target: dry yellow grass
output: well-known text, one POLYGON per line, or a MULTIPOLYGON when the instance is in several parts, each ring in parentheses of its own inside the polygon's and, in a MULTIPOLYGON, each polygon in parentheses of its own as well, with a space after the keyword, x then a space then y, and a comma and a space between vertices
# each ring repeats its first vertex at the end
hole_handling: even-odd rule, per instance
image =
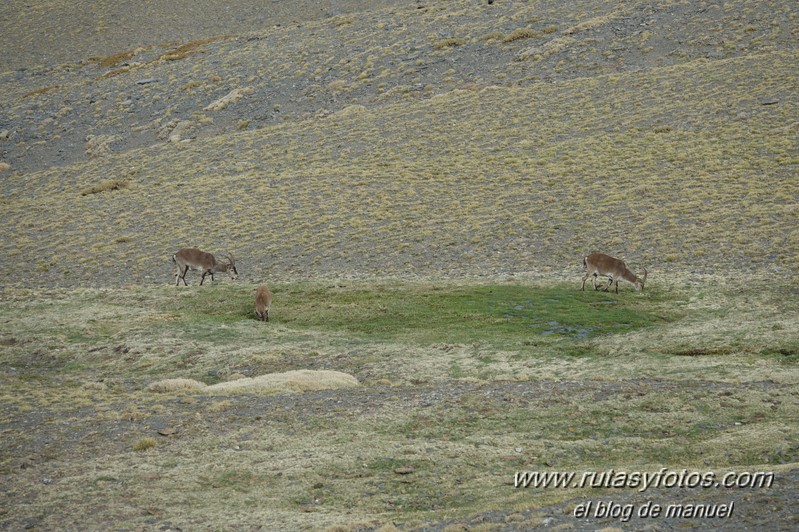
POLYGON ((686 271, 793 271, 799 250, 792 206, 799 196, 795 180, 790 179, 798 157, 796 143, 774 125, 774 113, 785 117, 796 107, 788 97, 776 106, 756 106, 743 124, 717 111, 793 91, 796 53, 772 53, 762 56, 716 61, 711 71, 703 63, 674 66, 647 74, 622 74, 532 87, 456 90, 416 104, 410 113, 405 103, 353 107, 323 118, 152 149, 28 175, 23 183, 12 180, 2 208, 10 237, 1 243, 3 256, 22 264, 25 279, 75 284, 170 278, 169 255, 184 245, 233 250, 242 259, 244 276, 304 276, 489 274, 572 270, 587 251, 602 250, 649 268, 686 271), (58 267, 36 272, 35 263, 18 259, 34 255, 45 261, 70 249, 89 249, 102 244, 103 253, 80 257, 68 275, 58 267), (132 184, 123 194, 78 195, 113 174, 132 184))
POLYGON ((167 379, 154 382, 148 385, 148 390, 152 392, 159 393, 198 392, 205 388, 205 384, 192 379, 180 378, 176 379, 167 379))

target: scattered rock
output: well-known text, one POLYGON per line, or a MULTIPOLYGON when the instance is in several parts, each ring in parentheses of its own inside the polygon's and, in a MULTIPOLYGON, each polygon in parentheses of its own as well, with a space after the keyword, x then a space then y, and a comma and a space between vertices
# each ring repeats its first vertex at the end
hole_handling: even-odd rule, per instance
POLYGON ((171 393, 183 391, 199 391, 205 388, 205 384, 195 380, 182 378, 177 378, 175 379, 168 379, 152 383, 148 387, 148 391, 159 393, 171 393))
POLYGON ((181 141, 186 134, 193 134, 193 130, 196 126, 195 122, 188 120, 183 120, 173 119, 159 129, 156 138, 160 140, 166 140, 172 143, 176 143, 181 141))
POLYGON ((533 46, 522 51, 517 54, 516 59, 520 61, 531 59, 537 61, 541 61, 552 55, 562 52, 576 43, 576 39, 568 35, 556 38, 540 46, 533 46))
POLYGON ((240 88, 233 90, 226 95, 210 104, 203 109, 205 111, 220 111, 226 108, 230 105, 237 102, 246 95, 252 94, 255 91, 251 88, 240 88))
POLYGON ((120 139, 120 137, 116 135, 88 135, 86 138, 85 153, 88 158, 91 159, 103 157, 112 153, 111 146, 113 143, 120 139))
POLYGON ((299 393, 307 391, 348 388, 359 386, 359 382, 354 376, 340 372, 328 370, 295 370, 282 373, 267 374, 251 378, 246 377, 209 386, 196 380, 179 378, 175 379, 168 379, 151 383, 148 387, 149 391, 158 393, 201 392, 211 395, 227 395, 251 393, 299 393))

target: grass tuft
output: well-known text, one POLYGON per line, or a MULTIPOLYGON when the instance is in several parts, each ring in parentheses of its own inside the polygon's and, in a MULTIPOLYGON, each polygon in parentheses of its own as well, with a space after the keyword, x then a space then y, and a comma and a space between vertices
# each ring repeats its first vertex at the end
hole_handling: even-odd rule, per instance
POLYGON ((154 438, 150 437, 146 437, 139 440, 133 445, 133 450, 136 452, 144 452, 157 446, 157 442, 154 438))
POLYGON ((79 193, 84 196, 126 189, 129 187, 129 182, 125 180, 114 179, 110 179, 84 189, 79 193))
POLYGON ((89 61, 93 62, 104 68, 109 68, 117 65, 123 62, 128 61, 134 57, 136 52, 134 51, 125 51, 102 57, 90 57, 89 61))
POLYGON ((536 38, 539 34, 537 31, 531 28, 518 28, 503 38, 503 42, 508 43, 513 42, 524 39, 536 38))
POLYGON ((193 40, 187 42, 179 45, 171 50, 160 55, 158 59, 165 61, 177 61, 198 53, 202 53, 202 47, 208 44, 221 41, 229 40, 233 38, 233 36, 227 35, 209 38, 193 40))
POLYGON ((465 39, 453 37, 449 37, 438 41, 433 45, 435 49, 441 50, 455 47, 464 45, 467 41, 465 39))
POLYGON ((47 93, 61 88, 61 85, 57 84, 33 90, 24 94, 22 97, 24 99, 34 96, 42 95, 47 93))

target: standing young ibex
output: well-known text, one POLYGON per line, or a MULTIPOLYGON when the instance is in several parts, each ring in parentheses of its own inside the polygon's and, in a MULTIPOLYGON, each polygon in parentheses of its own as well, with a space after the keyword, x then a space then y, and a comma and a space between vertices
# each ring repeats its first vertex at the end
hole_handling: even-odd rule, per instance
POLYGON ((228 262, 218 262, 212 254, 200 250, 196 248, 184 248, 173 255, 172 260, 177 265, 176 280, 176 286, 178 286, 181 278, 186 286, 185 276, 189 269, 202 271, 202 276, 200 285, 202 285, 206 276, 210 274, 213 282, 213 273, 227 272, 233 280, 238 279, 238 273, 235 264, 234 256, 229 252, 227 256, 228 262))
POLYGON ((644 268, 643 278, 639 278, 629 269, 623 261, 607 255, 599 253, 594 253, 584 258, 583 263, 585 274, 582 280, 582 285, 581 290, 584 290, 585 283, 589 276, 593 276, 592 282, 595 290, 597 289, 596 281, 598 276, 609 277, 608 283, 604 290, 607 291, 615 281, 615 292, 618 293, 618 286, 619 280, 623 280, 632 283, 638 291, 643 290, 648 271, 644 268))
POLYGON ((272 294, 267 285, 263 285, 259 286, 256 292, 256 310, 255 312, 259 319, 263 321, 269 321, 269 312, 272 300, 272 294))

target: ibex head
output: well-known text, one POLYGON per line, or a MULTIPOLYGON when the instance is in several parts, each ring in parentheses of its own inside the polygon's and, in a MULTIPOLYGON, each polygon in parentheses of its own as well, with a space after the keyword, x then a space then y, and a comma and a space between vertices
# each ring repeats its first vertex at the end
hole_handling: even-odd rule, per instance
POLYGON ((643 269, 644 273, 642 278, 637 278, 636 282, 635 283, 636 290, 641 291, 643 291, 647 276, 648 272, 645 267, 643 269))
POLYGON ((227 256, 228 262, 228 272, 232 280, 236 280, 238 277, 238 273, 235 264, 235 259, 232 253, 228 252, 227 256))

